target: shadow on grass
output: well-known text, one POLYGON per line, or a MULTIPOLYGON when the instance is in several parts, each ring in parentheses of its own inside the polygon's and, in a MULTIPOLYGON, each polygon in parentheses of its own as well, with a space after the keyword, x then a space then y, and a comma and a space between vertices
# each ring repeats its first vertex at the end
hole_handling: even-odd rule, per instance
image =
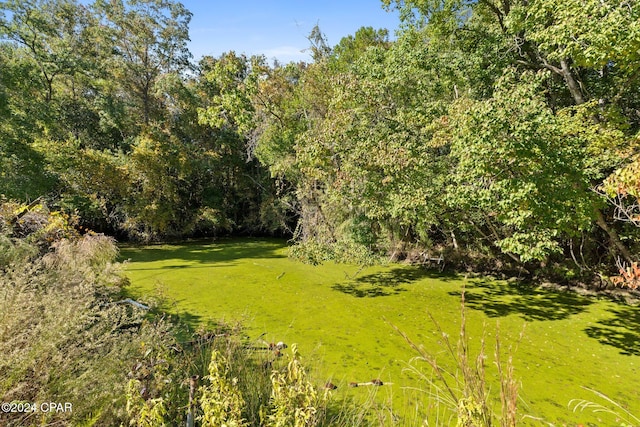
POLYGON ((203 327, 207 329, 214 329, 217 325, 213 322, 209 321, 205 321, 202 316, 188 312, 180 311, 175 314, 175 315, 179 322, 187 326, 189 330, 193 331, 203 327))
POLYGON ((218 330, 225 326, 220 323, 193 313, 185 311, 176 311, 179 301, 170 301, 160 296, 156 298, 142 298, 132 293, 130 288, 124 287, 120 291, 118 296, 120 300, 130 299, 136 302, 151 307, 148 309, 144 309, 131 305, 131 310, 142 310, 146 319, 151 322, 160 321, 166 321, 175 327, 174 331, 178 342, 188 341, 193 339, 195 332, 201 330, 218 330))
MULTIPOLYGON (((515 314, 520 316, 527 321, 561 320, 585 311, 593 302, 592 300, 574 293, 543 289, 523 282, 509 283, 488 279, 470 279, 466 286, 465 297, 466 306, 473 309, 483 311, 488 317, 502 317, 515 314)), ((452 292, 449 294, 459 296, 461 292, 452 292)))
POLYGON ((597 340, 602 344, 612 346, 620 350, 620 354, 632 356, 636 356, 640 355, 640 330, 637 328, 640 323, 640 307, 634 306, 622 306, 609 312, 614 316, 596 322, 596 326, 590 326, 584 329, 588 336, 597 340))
POLYGON ((358 298, 387 296, 395 295, 408 290, 402 285, 407 285, 425 278, 437 278, 441 280, 451 279, 451 277, 440 273, 435 273, 416 267, 396 267, 392 269, 377 273, 368 274, 333 285, 332 289, 351 295, 358 298))
MULTIPOLYGON (((167 260, 177 260, 204 263, 227 263, 241 259, 254 258, 286 258, 280 251, 287 246, 285 241, 280 239, 261 239, 257 240, 235 239, 221 239, 215 240, 192 242, 177 244, 169 244, 138 246, 122 245, 120 251, 120 260, 130 259, 135 262, 149 262, 167 260)), ((187 266, 171 265, 163 268, 184 268, 187 266)))

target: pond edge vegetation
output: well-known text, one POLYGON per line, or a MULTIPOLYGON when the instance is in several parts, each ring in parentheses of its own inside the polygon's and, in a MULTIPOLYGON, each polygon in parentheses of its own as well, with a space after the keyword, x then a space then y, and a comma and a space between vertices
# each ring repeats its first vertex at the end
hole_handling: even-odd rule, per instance
MULTIPOLYGON (((330 261, 369 264, 403 261, 463 272, 487 273, 584 288, 596 295, 638 296, 640 261, 640 9, 626 3, 596 0, 556 2, 382 0, 382 6, 399 11, 403 26, 392 41, 387 30, 364 27, 331 47, 317 25, 308 36, 311 61, 281 64, 232 52, 194 62, 187 47, 191 12, 174 0, 95 1, 85 5, 73 0, 9 1, 0 5, 0 272, 3 293, 0 392, 14 400, 80 396, 89 388, 97 397, 75 408, 74 415, 87 425, 129 422, 140 424, 182 417, 189 391, 181 372, 209 379, 202 392, 213 397, 227 389, 230 401, 221 408, 207 402, 207 411, 237 419, 240 395, 264 402, 266 390, 281 389, 283 395, 271 396, 274 407, 300 404, 299 419, 323 421, 323 404, 304 381, 292 387, 286 378, 266 375, 250 380, 262 388, 235 392, 233 381, 216 380, 231 358, 254 363, 233 340, 234 328, 221 324, 220 358, 206 339, 210 331, 188 338, 201 344, 177 351, 181 327, 153 306, 150 314, 126 300, 126 282, 114 261, 117 251, 113 238, 135 242, 232 235, 276 235, 292 239, 291 257, 311 265, 330 261), (130 375, 128 386, 119 379, 124 369, 130 375), (302 396, 286 395, 299 385, 302 396)), ((276 412, 245 402, 244 421, 295 424, 296 420, 278 421, 276 412)), ((16 420, 0 415, 16 425, 66 423, 68 414, 23 414, 16 420)), ((463 424, 477 415, 486 421, 482 392, 469 390, 467 414, 455 412, 463 424)), ((479 365, 465 361, 460 371, 481 373, 479 365)), ((293 355, 291 378, 304 376, 293 355)))

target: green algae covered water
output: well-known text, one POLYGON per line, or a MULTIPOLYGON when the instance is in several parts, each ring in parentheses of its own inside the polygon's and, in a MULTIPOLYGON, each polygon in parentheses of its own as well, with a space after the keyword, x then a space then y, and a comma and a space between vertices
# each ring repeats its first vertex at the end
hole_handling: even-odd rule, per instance
MULTIPOLYGON (((162 295, 168 302, 167 309, 196 323, 242 321, 250 340, 261 336, 267 342, 296 343, 318 386, 330 381, 338 386, 333 397, 365 401, 373 387, 349 388, 348 383, 380 379, 385 385, 375 388, 376 400, 401 425, 420 425, 428 408, 436 406, 429 396, 429 384, 409 367, 414 366, 428 378, 432 377, 428 364, 412 359, 417 356, 393 325, 438 359, 438 363, 454 372, 456 366, 442 346, 441 335, 428 315, 433 316, 455 345, 460 329, 461 292, 465 287, 467 333, 472 353, 476 354, 484 336, 487 356, 487 378, 493 396, 499 401, 499 386, 493 355, 498 323, 502 349, 518 346, 514 354, 515 376, 520 382, 519 414, 522 425, 587 426, 619 425, 624 421, 617 416, 591 410, 573 411, 572 399, 583 399, 604 405, 622 414, 624 409, 640 417, 640 308, 568 293, 537 289, 511 282, 443 275, 420 268, 399 264, 362 268, 358 266, 329 263, 315 267, 288 259, 286 241, 275 239, 224 239, 214 241, 121 248, 121 259, 127 260, 126 273, 131 281, 131 294, 140 299, 162 295), (624 408, 620 410, 589 389, 604 394, 624 408)), ((439 418, 437 425, 447 424, 447 418, 439 418)), ((437 424, 432 417, 429 425, 437 424)))

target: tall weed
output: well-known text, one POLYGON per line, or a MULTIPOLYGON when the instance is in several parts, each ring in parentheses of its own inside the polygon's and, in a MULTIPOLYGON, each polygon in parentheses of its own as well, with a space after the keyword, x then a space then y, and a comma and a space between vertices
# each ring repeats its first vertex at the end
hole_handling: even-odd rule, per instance
POLYGON ((449 336, 434 317, 430 316, 441 339, 440 343, 447 358, 452 361, 455 370, 450 370, 438 361, 437 357, 425 350, 423 346, 417 344, 395 326, 391 325, 418 355, 410 361, 409 372, 426 384, 427 388, 417 388, 427 394, 426 412, 422 424, 426 426, 433 425, 451 425, 455 422, 456 427, 489 427, 497 425, 504 427, 515 427, 518 417, 518 382, 515 377, 512 360, 512 350, 509 351, 507 361, 503 360, 499 330, 497 330, 494 354, 494 362, 497 368, 500 382, 500 398, 498 402, 490 395, 490 387, 487 383, 486 362, 488 358, 485 339, 482 337, 479 350, 475 356, 471 353, 467 331, 465 303, 463 291, 461 303, 461 319, 459 336, 456 343, 452 343, 449 336), (431 368, 427 372, 419 365, 423 361, 431 368), (500 405, 500 413, 496 414, 493 409, 495 402, 500 405))
POLYGON ((620 427, 630 427, 640 425, 640 416, 634 414, 625 408, 619 403, 599 391, 591 389, 587 387, 582 387, 586 390, 592 393, 605 403, 600 403, 585 399, 572 399, 569 403, 569 408, 575 413, 577 412, 590 411, 596 414, 608 414, 613 416, 616 420, 616 424, 620 427))
POLYGON ((161 337, 170 327, 162 322, 145 321, 145 313, 129 305, 114 303, 119 297, 124 283, 113 261, 117 250, 112 239, 91 233, 81 237, 74 234, 64 215, 44 211, 40 206, 26 213, 17 219, 15 207, 3 205, 1 243, 7 251, 0 265, 0 381, 0 394, 5 402, 58 402, 72 404, 72 412, 0 413, 0 424, 5 426, 58 425, 80 424, 91 425, 116 425, 126 420, 124 392, 126 384, 126 374, 142 342, 161 337))

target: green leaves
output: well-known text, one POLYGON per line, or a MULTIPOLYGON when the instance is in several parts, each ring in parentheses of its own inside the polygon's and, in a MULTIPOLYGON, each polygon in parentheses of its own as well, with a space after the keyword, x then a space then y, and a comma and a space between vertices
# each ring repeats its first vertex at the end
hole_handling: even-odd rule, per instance
POLYGON ((297 345, 293 344, 291 350, 291 356, 284 372, 273 370, 271 375, 272 389, 270 404, 270 410, 265 420, 267 425, 275 427, 298 427, 318 425, 320 412, 318 407, 325 402, 328 396, 319 397, 315 388, 308 380, 306 370, 300 361, 300 357, 297 351, 297 345))
POLYGON ((253 109, 251 102, 250 95, 255 89, 263 58, 254 58, 248 59, 244 55, 238 56, 234 52, 230 52, 217 59, 204 62, 204 76, 210 96, 207 107, 198 109, 198 118, 200 123, 219 129, 230 127, 240 135, 248 134, 254 128, 254 124, 252 115, 253 109))
POLYGON ((10 19, 3 13, 0 23, 0 34, 4 39, 16 43, 23 48, 39 70, 44 98, 48 101, 53 100, 54 89, 53 82, 64 76, 72 76, 86 66, 86 53, 91 50, 91 44, 87 37, 89 25, 94 23, 90 14, 73 0, 39 0, 19 1, 11 0, 0 3, 0 10, 9 12, 10 19))
POLYGON ((585 161, 588 145, 588 141, 570 133, 572 118, 568 116, 558 116, 546 106, 544 99, 539 94, 539 86, 543 80, 543 75, 525 75, 520 81, 512 74, 506 74, 492 98, 481 102, 461 104, 453 118, 451 154, 457 161, 450 201, 464 210, 479 210, 485 217, 486 225, 491 229, 497 245, 504 251, 519 255, 523 261, 543 259, 551 253, 561 250, 557 238, 562 233, 572 234, 588 227, 592 217, 595 198, 591 191, 585 161))
POLYGON ((203 413, 200 418, 203 426, 212 426, 240 427, 249 425, 243 419, 242 414, 245 404, 243 397, 237 387, 237 378, 229 378, 230 374, 230 369, 229 362, 225 358, 218 350, 214 349, 211 355, 211 360, 209 366, 209 374, 206 378, 210 384, 200 387, 200 403, 203 413))
POLYGON ((640 56, 640 11, 629 3, 606 0, 605 1, 595 0, 582 1, 574 0, 559 2, 545 0, 535 0, 525 10, 523 9, 516 25, 526 30, 529 38, 537 43, 542 51, 554 62, 566 58, 571 58, 576 66, 600 69, 612 64, 627 73, 633 72, 638 69, 638 60, 640 56))
POLYGON ((125 87, 127 97, 136 107, 140 119, 147 125, 154 119, 158 119, 159 102, 154 96, 154 85, 163 74, 182 73, 190 68, 191 55, 186 46, 189 39, 188 30, 191 14, 181 3, 169 0, 132 0, 126 3, 122 0, 107 1, 97 0, 93 6, 97 14, 102 17, 101 31, 96 36, 99 45, 110 53, 105 59, 110 74, 125 87))
POLYGON ((87 7, 70 0, 1 1, 0 92, 0 191, 11 197, 31 198, 47 192, 69 210, 78 209, 90 224, 109 231, 124 230, 140 238, 238 230, 285 230, 306 243, 310 260, 358 257, 407 245, 486 248, 488 243, 519 262, 541 260, 567 249, 566 242, 575 235, 589 233, 591 248, 606 246, 625 252, 621 242, 611 221, 611 214, 625 212, 620 200, 635 203, 637 136, 640 125, 640 17, 633 5, 605 0, 532 1, 384 0, 382 5, 400 10, 404 28, 391 43, 386 30, 363 27, 331 49, 317 26, 308 37, 315 62, 268 66, 264 57, 247 57, 230 52, 218 58, 204 58, 194 74, 186 46, 191 15, 182 4, 169 0, 99 0, 87 7), (611 205, 594 191, 609 176, 604 188, 611 205), (606 232, 608 240, 590 231, 595 223, 606 232))

